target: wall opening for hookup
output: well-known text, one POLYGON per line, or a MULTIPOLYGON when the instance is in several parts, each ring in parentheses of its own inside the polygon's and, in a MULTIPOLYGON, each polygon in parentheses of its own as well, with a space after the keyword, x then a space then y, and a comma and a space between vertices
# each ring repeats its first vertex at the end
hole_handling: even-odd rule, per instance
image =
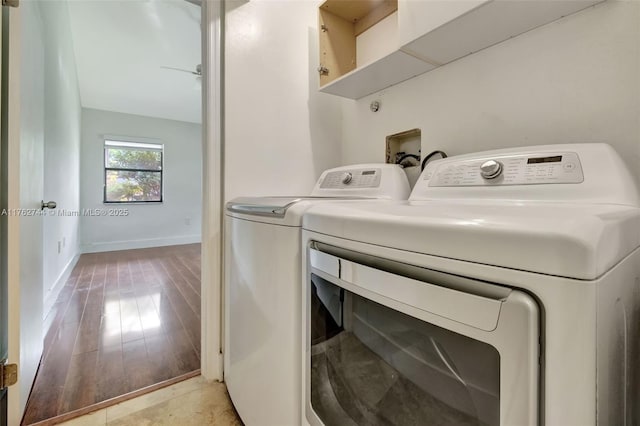
POLYGON ((398 164, 402 166, 407 176, 411 189, 414 186, 421 172, 421 129, 416 128, 391 135, 386 136, 386 163, 391 164, 398 164))

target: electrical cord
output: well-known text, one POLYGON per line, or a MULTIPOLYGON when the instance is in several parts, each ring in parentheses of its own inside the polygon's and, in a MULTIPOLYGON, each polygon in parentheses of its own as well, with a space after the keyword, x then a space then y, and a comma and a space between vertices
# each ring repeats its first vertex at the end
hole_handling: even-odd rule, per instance
POLYGON ((428 161, 432 159, 433 156, 437 155, 441 155, 441 158, 447 158, 447 154, 444 152, 439 150, 435 150, 424 157, 424 158, 421 165, 421 172, 425 168, 428 161))

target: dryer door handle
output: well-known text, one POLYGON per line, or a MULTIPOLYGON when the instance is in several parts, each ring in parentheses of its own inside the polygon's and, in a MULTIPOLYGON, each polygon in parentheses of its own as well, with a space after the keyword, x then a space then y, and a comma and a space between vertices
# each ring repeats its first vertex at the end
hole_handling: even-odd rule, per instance
POLYGON ((309 253, 310 264, 313 272, 341 287, 359 294, 375 301, 375 294, 404 304, 408 309, 419 309, 423 311, 486 331, 493 331, 497 326, 503 301, 464 292, 439 285, 406 277, 377 269, 310 248, 309 253))

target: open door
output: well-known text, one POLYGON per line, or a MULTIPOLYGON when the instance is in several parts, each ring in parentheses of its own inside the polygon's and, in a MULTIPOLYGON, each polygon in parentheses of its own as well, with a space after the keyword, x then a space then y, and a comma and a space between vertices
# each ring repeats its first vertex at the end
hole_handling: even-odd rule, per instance
MULTIPOLYGON (((0 90, 0 136, 0 206, 3 212, 8 209, 8 194, 7 155, 8 151, 7 124, 7 113, 8 109, 7 88, 8 80, 6 82, 8 58, 8 47, 6 43, 9 39, 4 35, 7 28, 5 21, 9 17, 4 13, 7 8, 2 6, 2 19, 0 19, 0 44, 2 48, 2 53, 0 57, 1 81, 0 90)), ((0 218, 0 364, 5 364, 8 360, 8 245, 8 215, 2 214, 0 218)), ((8 388, 3 384, 0 390, 0 426, 8 425, 8 388)))
MULTIPOLYGON (((8 337, 7 304, 7 216, 3 214, 0 218, 0 360, 7 360, 8 356, 8 351, 7 338, 8 337)), ((7 196, 6 155, 5 112, 6 105, 4 96, 6 91, 4 87, 5 63, 5 47, 3 43, 4 39, 3 35, 4 31, 4 15, 0 20, 0 46, 2 46, 0 58, 0 68, 1 72, 0 85, 0 160, 0 208, 5 209, 7 205, 7 196)), ((8 393, 7 388, 3 386, 0 390, 0 425, 7 425, 7 407, 8 393)))
MULTIPOLYGON (((2 36, 1 135, 0 165, 1 175, 0 246, 1 269, 2 321, 0 328, 0 347, 3 359, 17 366, 17 377, 14 377, 15 385, 2 390, 2 416, 0 422, 13 426, 20 423, 39 363, 43 347, 42 315, 43 309, 42 293, 43 271, 42 231, 43 215, 46 211, 42 207, 44 160, 44 114, 41 100, 44 94, 43 58, 34 53, 37 49, 32 49, 33 43, 42 42, 22 32, 22 16, 16 0, 2 0, 2 36)), ((23 25, 33 25, 38 23, 27 22, 23 25)))

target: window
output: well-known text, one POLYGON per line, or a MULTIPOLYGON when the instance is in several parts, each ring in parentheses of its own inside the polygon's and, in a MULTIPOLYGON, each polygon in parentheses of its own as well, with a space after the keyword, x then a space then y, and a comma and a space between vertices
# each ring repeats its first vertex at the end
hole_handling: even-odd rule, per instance
POLYGON ((134 203, 163 202, 163 144, 145 143, 111 140, 105 140, 104 150, 105 172, 104 203, 134 203))

